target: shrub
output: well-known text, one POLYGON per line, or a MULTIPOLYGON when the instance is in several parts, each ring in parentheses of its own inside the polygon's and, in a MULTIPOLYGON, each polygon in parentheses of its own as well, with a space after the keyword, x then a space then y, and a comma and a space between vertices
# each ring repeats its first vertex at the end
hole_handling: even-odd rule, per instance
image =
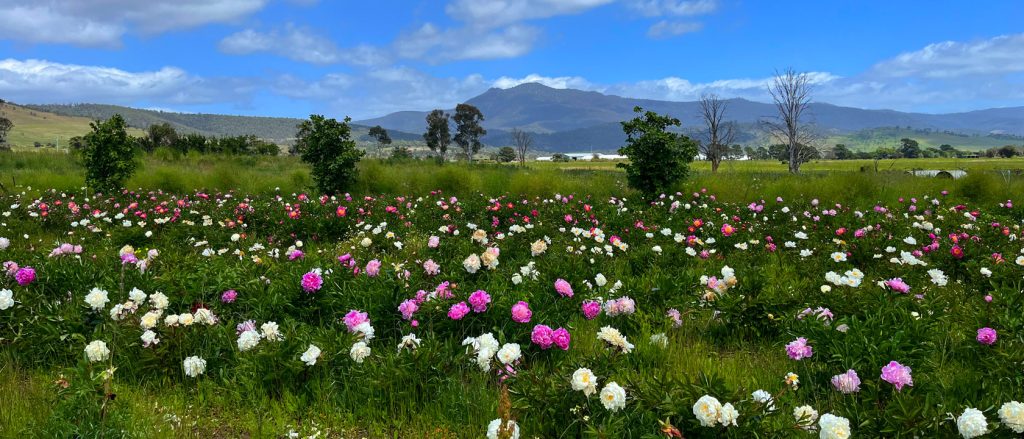
POLYGON ((355 182, 358 172, 356 165, 364 153, 356 148, 356 144, 351 138, 351 130, 348 123, 351 119, 346 117, 342 123, 332 118, 328 119, 321 115, 311 115, 310 119, 299 125, 296 146, 303 161, 311 165, 313 179, 319 191, 328 194, 342 192, 355 182))
POLYGON ((680 120, 667 116, 663 116, 651 111, 643 112, 642 107, 635 107, 634 110, 639 116, 629 121, 622 122, 623 129, 627 136, 626 145, 619 149, 619 154, 629 156, 630 163, 620 163, 616 166, 625 169, 629 185, 643 193, 646 197, 651 198, 666 190, 676 182, 686 177, 689 170, 688 165, 697 153, 697 144, 687 136, 667 131, 669 127, 680 126, 680 120))
POLYGON ((86 169, 86 184, 96 190, 103 191, 113 190, 122 186, 126 180, 130 178, 136 168, 134 143, 126 131, 126 121, 118 114, 105 121, 91 123, 92 132, 85 135, 84 140, 86 146, 82 153, 83 164, 86 169))

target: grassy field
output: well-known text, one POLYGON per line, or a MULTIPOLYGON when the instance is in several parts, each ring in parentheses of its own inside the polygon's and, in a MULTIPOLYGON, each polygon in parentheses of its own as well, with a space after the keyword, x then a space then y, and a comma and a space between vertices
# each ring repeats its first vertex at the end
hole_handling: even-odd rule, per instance
POLYGON ((961 151, 983 150, 1008 145, 1019 145, 1021 141, 984 136, 960 135, 933 131, 929 132, 903 128, 888 127, 869 129, 843 135, 829 137, 824 143, 830 146, 837 144, 844 144, 856 151, 872 151, 882 148, 898 148, 899 140, 903 138, 908 138, 916 140, 922 149, 931 148, 938 148, 945 143, 961 151))
MULTIPOLYGON (((0 112, 14 123, 14 127, 8 134, 7 142, 17 149, 34 150, 35 142, 58 145, 62 149, 67 147, 66 141, 71 137, 84 135, 90 131, 90 119, 82 117, 72 117, 31 110, 23 107, 7 104, 0 104, 0 112)), ((130 135, 137 136, 143 135, 144 131, 131 127, 128 131, 130 135)))

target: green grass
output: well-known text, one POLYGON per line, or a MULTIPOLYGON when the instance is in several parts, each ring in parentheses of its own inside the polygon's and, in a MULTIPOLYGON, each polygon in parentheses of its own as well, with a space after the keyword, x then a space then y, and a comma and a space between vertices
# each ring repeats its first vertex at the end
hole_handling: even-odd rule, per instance
POLYGON ((872 151, 882 148, 897 148, 901 138, 909 138, 917 141, 922 149, 933 147, 938 148, 945 143, 959 150, 982 150, 1009 145, 1020 145, 1020 140, 999 139, 994 137, 975 135, 959 135, 940 132, 931 132, 895 127, 884 127, 864 130, 848 134, 830 137, 826 140, 825 145, 844 144, 855 151, 872 151))
MULTIPOLYGON (((35 150, 34 145, 36 141, 42 144, 57 144, 62 149, 67 148, 68 139, 75 136, 82 136, 90 131, 90 119, 83 117, 73 117, 38 111, 6 103, 0 105, 0 114, 14 122, 14 127, 8 134, 7 143, 20 150, 35 150)), ((135 136, 144 135, 143 131, 131 127, 129 134, 135 136)))

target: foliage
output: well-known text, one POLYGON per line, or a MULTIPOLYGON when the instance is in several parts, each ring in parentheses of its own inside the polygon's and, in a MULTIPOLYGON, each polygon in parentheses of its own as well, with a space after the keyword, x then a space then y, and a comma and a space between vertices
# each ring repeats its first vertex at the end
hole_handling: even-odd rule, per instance
POLYGON ((377 155, 379 157, 383 157, 385 148, 393 142, 387 131, 379 125, 371 127, 368 134, 376 143, 377 155))
POLYGON ((428 114, 426 118, 427 124, 427 130, 423 135, 424 140, 428 148, 432 151, 438 154, 441 160, 445 160, 448 146, 451 142, 450 128, 449 123, 449 115, 440 109, 435 109, 428 114))
POLYGON ((495 156, 495 160, 500 163, 506 163, 511 162, 517 160, 517 152, 513 147, 507 146, 499 149, 495 156))
POLYGON ((619 153, 628 157, 631 162, 617 165, 624 168, 630 186, 638 190, 648 198, 653 198, 687 176, 689 171, 688 165, 693 159, 697 151, 696 143, 684 135, 667 131, 668 128, 681 126, 679 120, 668 116, 663 116, 651 111, 644 112, 641 107, 635 107, 636 118, 622 123, 623 130, 627 136, 626 145, 619 149, 619 153))
POLYGON ((311 115, 309 119, 298 126, 296 145, 302 160, 311 166, 313 179, 319 191, 326 194, 333 194, 343 192, 356 181, 358 173, 356 165, 364 153, 356 148, 355 142, 350 139, 349 117, 342 122, 326 118, 321 115, 311 115))
POLYGON ((456 133, 454 137, 454 142, 461 148, 463 153, 468 160, 472 163, 474 155, 482 148, 481 137, 487 134, 487 131, 481 126, 484 116, 476 106, 463 103, 456 106, 455 113, 452 118, 456 125, 456 133))
POLYGON ((14 128, 14 123, 9 119, 2 114, 0 114, 0 144, 6 143, 7 139, 7 134, 14 128))
POLYGON ((83 137, 85 146, 81 152, 82 163, 86 170, 85 182, 89 186, 99 191, 111 191, 122 187, 126 180, 132 176, 136 167, 134 143, 127 133, 125 120, 120 115, 116 114, 111 118, 101 122, 95 122, 91 124, 92 131, 83 137))

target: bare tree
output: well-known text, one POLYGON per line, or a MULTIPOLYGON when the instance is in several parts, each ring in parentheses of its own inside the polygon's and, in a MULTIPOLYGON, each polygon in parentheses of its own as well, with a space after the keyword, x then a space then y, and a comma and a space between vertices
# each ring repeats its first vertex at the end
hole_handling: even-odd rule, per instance
POLYGON ((700 115, 706 127, 707 141, 700 143, 699 151, 711 162, 712 172, 716 172, 722 161, 729 153, 729 149, 735 137, 735 124, 724 120, 728 102, 721 100, 716 94, 703 94, 700 99, 700 115))
POLYGON ((528 151, 532 145, 533 138, 529 133, 516 128, 511 131, 511 134, 517 153, 518 160, 521 166, 525 166, 526 156, 528 151))
POLYGON ((787 148, 789 163, 789 171, 794 174, 799 173, 801 164, 809 160, 817 155, 817 151, 812 144, 814 140, 812 130, 804 121, 804 112, 809 108, 811 88, 809 75, 805 73, 797 73, 790 67, 784 73, 777 72, 773 81, 768 88, 778 112, 775 120, 764 122, 771 136, 784 143, 787 148))

